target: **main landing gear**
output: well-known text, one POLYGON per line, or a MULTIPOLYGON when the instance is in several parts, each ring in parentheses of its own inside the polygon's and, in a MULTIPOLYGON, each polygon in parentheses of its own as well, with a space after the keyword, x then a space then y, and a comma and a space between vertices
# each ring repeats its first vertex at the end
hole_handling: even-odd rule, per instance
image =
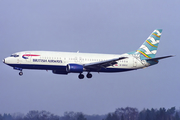
POLYGON ((92 78, 92 74, 90 73, 89 73, 85 76, 88 78, 92 78))
MULTIPOLYGON (((83 79, 84 77, 84 76, 81 72, 78 77, 79 79, 83 79)), ((85 76, 88 78, 92 78, 92 74, 90 73, 89 73, 85 76)))
POLYGON ((84 75, 80 73, 78 77, 79 79, 83 79, 84 77, 84 75))

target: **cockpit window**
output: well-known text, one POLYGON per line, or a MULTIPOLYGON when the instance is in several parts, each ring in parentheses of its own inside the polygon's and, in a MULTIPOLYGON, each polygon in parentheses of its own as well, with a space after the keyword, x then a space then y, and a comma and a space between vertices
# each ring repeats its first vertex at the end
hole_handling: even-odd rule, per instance
POLYGON ((19 57, 19 55, 13 54, 9 57, 19 57))

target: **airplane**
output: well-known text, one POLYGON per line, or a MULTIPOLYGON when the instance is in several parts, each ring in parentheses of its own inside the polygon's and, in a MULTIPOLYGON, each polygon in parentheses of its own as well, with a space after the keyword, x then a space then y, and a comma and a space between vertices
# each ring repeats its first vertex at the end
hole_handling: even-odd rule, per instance
POLYGON ((155 29, 146 40, 140 47, 140 48, 135 51, 118 55, 120 54, 98 54, 90 53, 70 52, 66 52, 44 51, 24 51, 15 53, 11 55, 11 56, 4 59, 3 62, 4 63, 12 67, 16 70, 20 70, 19 75, 22 76, 23 74, 22 70, 25 69, 49 70, 51 70, 55 74, 59 74, 66 75, 70 73, 79 73, 78 77, 79 79, 83 79, 84 77, 83 72, 87 72, 86 78, 92 78, 92 72, 106 72, 110 73, 115 72, 123 72, 128 71, 135 70, 148 67, 156 64, 162 59, 170 57, 174 57, 172 55, 160 57, 155 57, 162 32, 162 29, 155 29))

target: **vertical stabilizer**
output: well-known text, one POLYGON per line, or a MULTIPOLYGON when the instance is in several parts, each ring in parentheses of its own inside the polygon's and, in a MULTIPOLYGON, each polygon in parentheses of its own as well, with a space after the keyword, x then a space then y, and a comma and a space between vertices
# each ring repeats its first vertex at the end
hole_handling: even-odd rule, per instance
POLYGON ((162 31, 162 29, 157 29, 152 32, 152 33, 147 39, 136 52, 135 54, 140 54, 140 59, 142 60, 155 58, 155 54, 156 56, 158 46, 160 39, 162 31))

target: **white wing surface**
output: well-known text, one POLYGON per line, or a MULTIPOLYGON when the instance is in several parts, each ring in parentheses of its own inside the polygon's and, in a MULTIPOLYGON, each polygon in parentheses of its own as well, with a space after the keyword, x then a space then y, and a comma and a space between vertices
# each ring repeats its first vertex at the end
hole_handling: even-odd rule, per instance
POLYGON ((121 58, 117 58, 104 61, 97 62, 86 64, 84 64, 84 68, 87 70, 93 69, 97 69, 97 70, 101 68, 105 68, 109 66, 113 66, 113 65, 118 63, 116 61, 128 58, 126 57, 119 57, 121 58))

